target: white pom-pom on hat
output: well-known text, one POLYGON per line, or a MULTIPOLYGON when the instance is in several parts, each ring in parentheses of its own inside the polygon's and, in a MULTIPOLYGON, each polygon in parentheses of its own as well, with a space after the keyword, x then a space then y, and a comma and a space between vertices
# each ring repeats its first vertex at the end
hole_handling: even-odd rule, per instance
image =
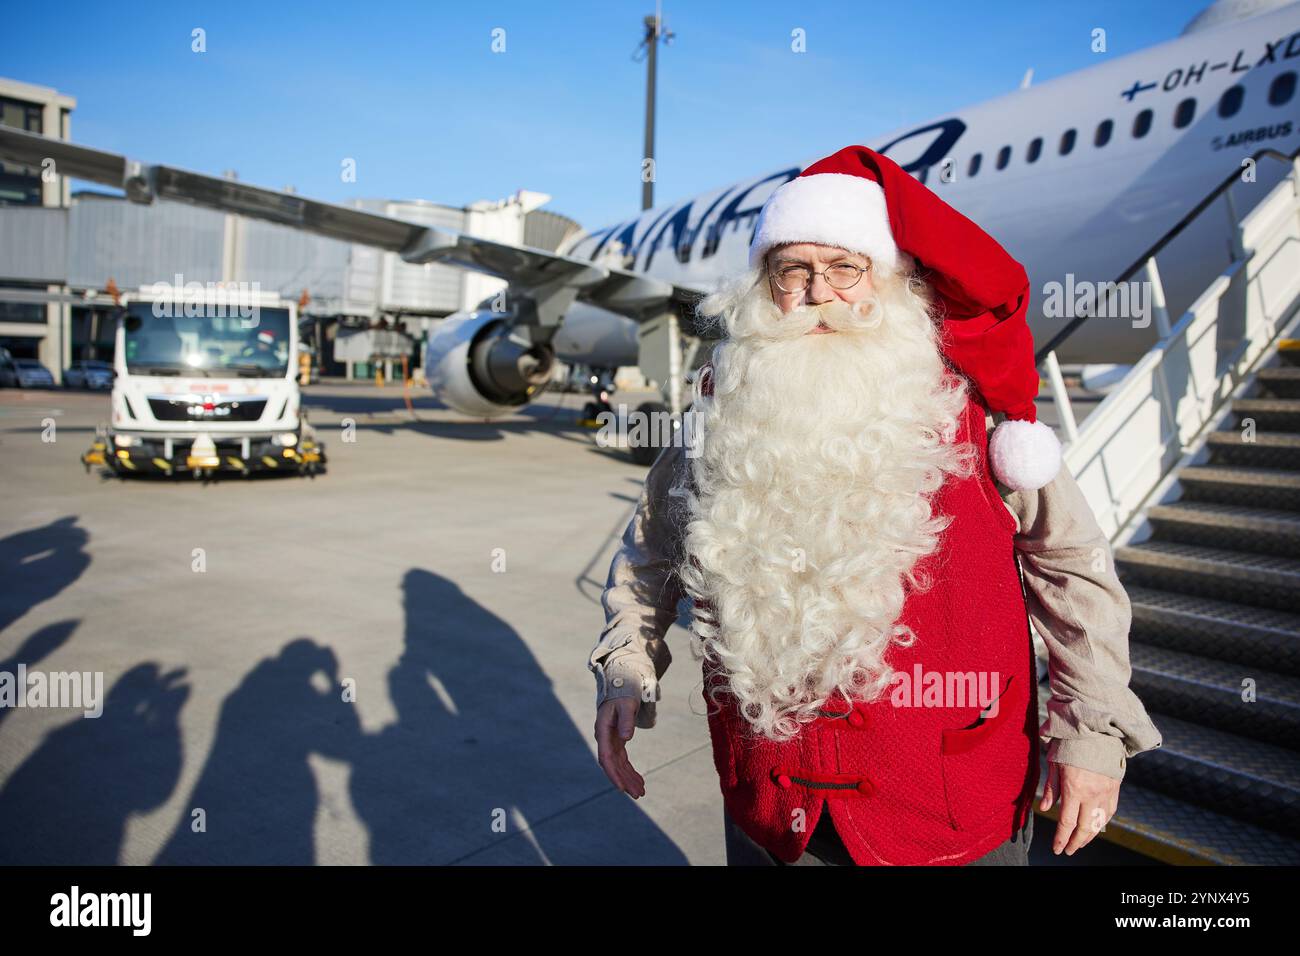
POLYGON ((1022 420, 1005 420, 995 428, 989 441, 988 454, 991 470, 998 481, 1012 490, 1035 490, 1049 484, 1058 473, 1062 462, 1061 445, 1054 431, 1042 422, 1022 420))

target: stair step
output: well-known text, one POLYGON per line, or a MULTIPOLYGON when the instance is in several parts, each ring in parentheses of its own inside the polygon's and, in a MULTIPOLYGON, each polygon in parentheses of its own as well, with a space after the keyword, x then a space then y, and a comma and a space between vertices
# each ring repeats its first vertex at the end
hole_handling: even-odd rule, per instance
POLYGON ((1260 430, 1295 432, 1300 430, 1300 399, 1263 397, 1265 398, 1231 398, 1231 411, 1239 417, 1239 422, 1247 418, 1255 420, 1255 427, 1260 430))
POLYGON ((1300 738, 1300 678, 1253 667, 1136 643, 1129 645, 1132 674, 1130 685, 1147 709, 1282 747, 1293 747, 1300 738), (1252 692, 1249 699, 1243 701, 1244 685, 1249 680, 1252 692))
POLYGON ((1244 506, 1191 500, 1184 500, 1148 508, 1147 517, 1155 527, 1154 538, 1235 550, 1300 557, 1300 511, 1271 510, 1244 506))
MULTIPOLYGON (((1120 791, 1117 810, 1098 838, 1170 865, 1257 865, 1294 866, 1300 864, 1300 841, 1130 782, 1126 777, 1120 791)), ((1052 816, 1057 819, 1058 804, 1052 816)), ((1042 832, 1054 834, 1054 828, 1042 832)), ((1040 831, 1036 823, 1035 836, 1040 831)))
POLYGON ((1285 432, 1266 432, 1256 431, 1249 441, 1240 430, 1214 431, 1207 436, 1207 444, 1211 452, 1211 460, 1218 465, 1239 465, 1300 471, 1300 434, 1285 432))
MULTIPOLYGON (((1129 760, 1116 813, 1106 825, 1098 838, 1170 865, 1300 865, 1300 840, 1276 832, 1145 786, 1135 780, 1135 771, 1157 750, 1139 754, 1129 760)), ((1045 682, 1039 686, 1039 714, 1044 713, 1050 690, 1045 682)), ((1041 798, 1048 767, 1043 760, 1037 794, 1041 798)), ((1040 822, 1045 817, 1053 821, 1059 819, 1059 802, 1048 814, 1039 813, 1040 822)), ((1036 832, 1053 833, 1052 829, 1035 826, 1036 832)))
POLYGON ((1300 398, 1300 366, 1287 364, 1260 369, 1257 374, 1257 382, 1272 396, 1286 398, 1300 398))
POLYGON ((1266 668, 1275 672, 1300 677, 1300 615, 1284 611, 1219 601, 1199 595, 1182 594, 1133 585, 1125 587, 1132 606, 1131 641, 1235 664, 1266 668))
POLYGON ((1178 472, 1178 481, 1182 484, 1186 499, 1292 510, 1300 510, 1300 471, 1236 466, 1188 466, 1178 472))
POLYGON ((1149 709, 1148 714, 1162 735, 1162 747, 1138 755, 1128 762, 1125 779, 1165 794, 1294 838, 1300 836, 1300 754, 1292 750, 1194 723, 1149 709))
POLYGON ((1114 553, 1122 581, 1163 590, 1208 596, 1222 600, 1289 611, 1295 608, 1300 590, 1300 560, 1274 555, 1257 554, 1168 541, 1150 540, 1141 544, 1117 548, 1114 553))

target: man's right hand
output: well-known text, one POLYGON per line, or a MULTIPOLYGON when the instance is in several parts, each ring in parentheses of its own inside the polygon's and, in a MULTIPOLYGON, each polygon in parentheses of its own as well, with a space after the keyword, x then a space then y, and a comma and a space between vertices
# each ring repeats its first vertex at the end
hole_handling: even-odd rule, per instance
POLYGON ((635 697, 619 697, 606 700, 598 707, 595 734, 598 745, 598 762, 609 778, 619 789, 636 799, 645 794, 645 781, 632 765, 628 757, 625 744, 633 737, 640 700, 635 697))

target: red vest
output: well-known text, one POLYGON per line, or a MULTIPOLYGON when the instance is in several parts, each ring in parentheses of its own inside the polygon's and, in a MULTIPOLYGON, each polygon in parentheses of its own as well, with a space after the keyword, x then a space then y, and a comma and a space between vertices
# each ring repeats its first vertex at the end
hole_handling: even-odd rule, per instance
MULTIPOLYGON (((725 692, 718 695, 719 709, 704 693, 715 763, 727 812, 750 837, 788 863, 801 856, 823 810, 830 813, 837 832, 857 865, 962 865, 981 857, 1022 829, 1032 808, 1039 771, 1036 677, 1026 606, 1013 541, 1015 522, 988 475, 984 406, 973 396, 965 409, 956 441, 973 441, 980 452, 975 476, 963 481, 950 476, 934 498, 936 512, 954 516, 935 552, 920 561, 934 585, 926 592, 908 591, 899 622, 910 626, 917 639, 911 648, 890 645, 886 659, 897 672, 938 672, 945 685, 950 674, 973 672, 999 701, 994 715, 982 719, 978 696, 960 706, 894 706, 893 687, 876 702, 848 701, 837 693, 794 740, 781 744, 754 733, 725 692)), ((703 394, 711 394, 710 376, 704 372, 703 394)))

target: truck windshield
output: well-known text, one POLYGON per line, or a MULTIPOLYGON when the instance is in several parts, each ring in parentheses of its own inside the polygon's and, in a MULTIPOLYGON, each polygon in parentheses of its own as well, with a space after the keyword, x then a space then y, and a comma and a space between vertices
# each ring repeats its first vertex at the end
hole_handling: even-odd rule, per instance
POLYGON ((143 374, 153 371, 180 374, 283 376, 287 373, 289 352, 289 313, 287 309, 259 308, 251 318, 238 315, 154 315, 152 302, 135 302, 130 304, 124 317, 126 366, 129 372, 143 374))

